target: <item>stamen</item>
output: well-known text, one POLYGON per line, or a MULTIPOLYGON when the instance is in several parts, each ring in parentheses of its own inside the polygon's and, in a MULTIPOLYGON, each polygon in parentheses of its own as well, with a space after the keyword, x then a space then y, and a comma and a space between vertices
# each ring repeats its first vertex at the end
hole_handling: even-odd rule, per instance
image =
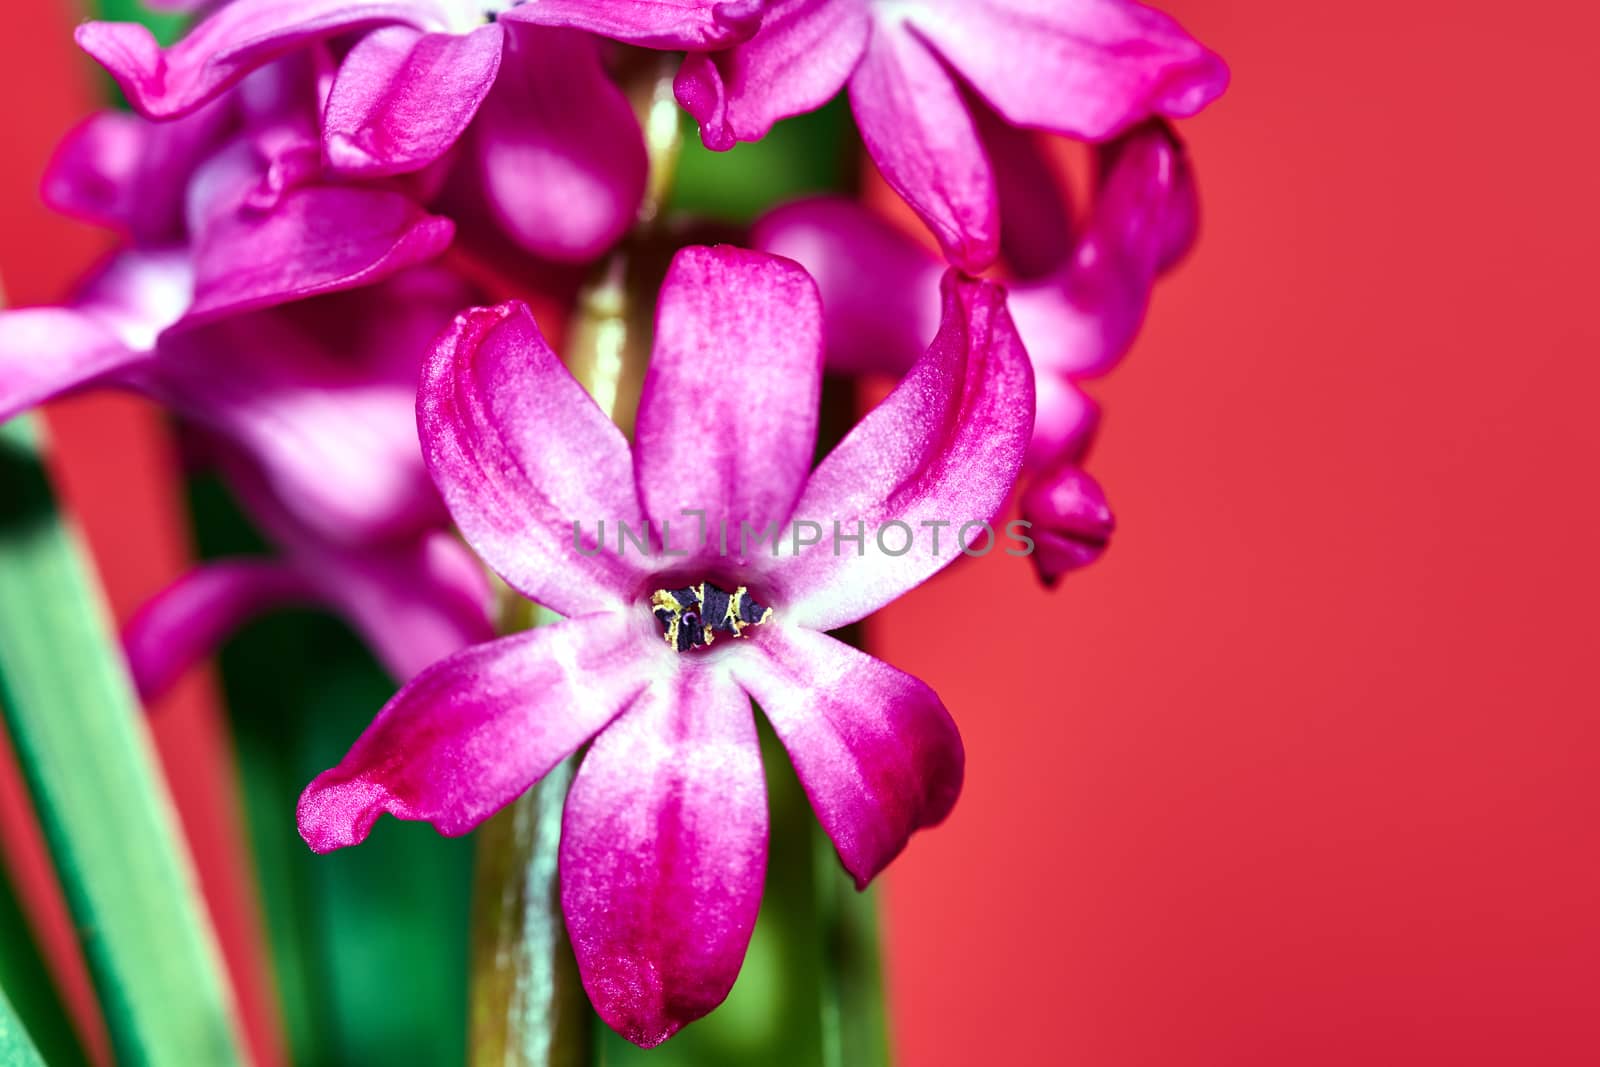
POLYGON ((702 582, 693 586, 672 590, 656 590, 651 597, 652 612, 662 625, 664 641, 677 652, 686 652, 697 647, 711 646, 719 632, 735 638, 743 637, 745 629, 768 622, 772 617, 772 608, 759 604, 744 586, 739 586, 732 594, 709 582, 702 582))

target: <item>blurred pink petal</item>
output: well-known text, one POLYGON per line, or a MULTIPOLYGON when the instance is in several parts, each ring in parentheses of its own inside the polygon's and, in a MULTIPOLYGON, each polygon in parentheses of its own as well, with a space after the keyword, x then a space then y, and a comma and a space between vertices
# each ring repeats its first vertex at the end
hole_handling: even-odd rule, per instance
POLYGON ((281 607, 317 603, 317 592, 310 581, 292 565, 276 560, 228 559, 205 563, 187 572, 144 604, 123 630, 124 651, 140 697, 147 705, 161 697, 187 670, 214 652, 234 631, 253 618, 281 607))
POLYGON ((793 259, 805 267, 818 284, 825 316, 828 369, 845 373, 877 373, 901 376, 917 362, 938 330, 941 311, 939 282, 944 270, 937 257, 857 202, 833 196, 784 203, 757 222, 750 241, 757 248, 793 259))
POLYGON ((908 202, 938 239, 951 263, 970 271, 980 271, 992 263, 998 251, 1000 226, 994 177, 972 119, 950 74, 919 38, 903 24, 880 24, 874 27, 872 44, 850 82, 850 101, 866 148, 887 182, 908 202))
POLYGON ((146 26, 136 23, 88 22, 77 28, 77 43, 115 77, 138 112, 152 118, 175 118, 201 107, 254 70, 309 43, 339 33, 397 22, 426 27, 436 10, 424 0, 361 0, 234 0, 216 10, 170 48, 162 49, 146 26))
POLYGON ((1229 76, 1222 60, 1185 33, 1173 19, 1151 8, 1125 0, 914 0, 903 17, 1010 122, 1093 140, 1105 139, 1150 116, 1177 118, 1191 116, 1223 93, 1229 76))
POLYGON ((154 350, 158 335, 181 316, 189 298, 187 264, 181 254, 124 254, 108 260, 89 279, 70 306, 0 310, 0 422, 46 401, 81 388, 110 385, 144 389, 154 363, 154 350))
POLYGON ((182 237, 185 183, 191 174, 220 138, 235 115, 231 101, 219 101, 180 119, 158 124, 123 111, 104 111, 91 116, 67 135, 56 150, 42 183, 42 196, 53 209, 86 221, 120 230, 138 244, 178 241, 182 237))
POLYGON ((753 33, 760 23, 764 8, 774 0, 538 0, 518 5, 500 13, 500 21, 581 30, 628 43, 663 49, 707 50, 741 40, 753 33))
POLYGON ((1089 216, 1067 259, 1051 278, 1018 288, 1011 308, 1041 375, 1095 376, 1107 372, 1126 354, 1145 318, 1152 288, 1159 275, 1176 264, 1192 245, 1198 224, 1198 202, 1192 173, 1184 148, 1162 124, 1149 124, 1100 150, 1101 171, 1089 216))
MULTIPOLYGON (((1018 173, 1008 145, 991 136, 986 151, 956 79, 982 96, 981 112, 992 108, 1010 125, 1048 130, 1092 140, 1108 139, 1152 117, 1190 116, 1221 94, 1229 80, 1225 65, 1166 16, 1129 0, 920 0, 892 4, 853 0, 797 0, 770 13, 750 41, 687 60, 678 80, 679 99, 699 123, 704 142, 715 150, 762 137, 776 120, 819 107, 846 78, 855 115, 870 155, 889 183, 930 227, 952 263, 974 273, 992 265, 999 250, 1002 223, 996 183, 1018 173)), ((1026 275, 1042 269, 1031 247, 1019 265, 1026 275)))
POLYGON ((596 38, 572 31, 525 26, 507 26, 506 53, 498 80, 482 106, 472 144, 480 180, 491 211, 510 237, 529 251, 548 258, 575 261, 592 259, 617 241, 634 222, 644 193, 648 167, 643 138, 630 103, 604 70, 596 38))

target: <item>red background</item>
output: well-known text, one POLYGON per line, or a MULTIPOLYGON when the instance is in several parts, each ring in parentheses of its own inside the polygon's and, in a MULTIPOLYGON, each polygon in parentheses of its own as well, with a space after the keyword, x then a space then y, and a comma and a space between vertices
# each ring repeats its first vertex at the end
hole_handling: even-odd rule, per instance
MULTIPOLYGON (((1109 413, 1096 463, 1122 521, 1113 552, 1054 596, 1036 592, 1022 563, 961 568, 882 614, 873 632, 882 656, 932 682, 958 715, 969 745, 968 791, 948 826, 919 838, 889 876, 891 985, 901 1060, 911 1066, 1066 1063, 1096 1067, 1323 1064, 1591 1064, 1599 1062, 1600 876, 1591 829, 1596 771, 1597 456, 1600 331, 1594 316, 1600 224, 1595 198, 1596 9, 1574 0, 1522 7, 1482 2, 1296 4, 1273 0, 1171 0, 1163 5, 1231 61, 1236 82, 1221 103, 1185 126, 1201 176, 1207 227, 1198 254, 1159 290, 1150 326, 1127 365, 1099 390, 1109 413)), ((84 106, 91 89, 49 4, 8 10, 2 52, 9 164, 0 171, 0 263, 15 302, 49 300, 91 249, 35 206, 33 190, 47 145, 84 106)), ((120 605, 154 589, 178 560, 171 497, 105 467, 97 443, 137 431, 140 412, 107 404, 57 418, 75 498, 155 516, 96 540, 120 605)), ((249 904, 222 887, 248 942, 249 904)))
POLYGON ((1158 292, 1148 332, 1101 392, 1109 414, 1095 462, 1122 523, 1111 553, 1052 597, 1033 593, 1023 567, 966 569, 907 599, 879 618, 879 652, 932 683, 955 711, 969 745, 969 785, 949 825, 916 841, 891 876, 893 990, 905 1063, 921 1067, 986 1063, 1142 1067, 1600 1063, 1600 869, 1595 852, 1600 505, 1596 505, 1600 381, 1597 14, 1591 3, 1172 1, 1161 3, 1231 62, 1235 82, 1221 102, 1187 125, 1206 211, 1199 253, 1158 292), (998 628, 1019 597, 1030 623, 998 628))

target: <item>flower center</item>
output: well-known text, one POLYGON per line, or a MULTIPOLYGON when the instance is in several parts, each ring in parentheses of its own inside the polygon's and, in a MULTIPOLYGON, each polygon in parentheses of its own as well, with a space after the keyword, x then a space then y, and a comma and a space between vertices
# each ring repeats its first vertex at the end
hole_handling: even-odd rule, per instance
POLYGON ((664 641, 677 652, 686 652, 694 648, 711 645, 719 632, 736 638, 743 637, 745 629, 770 621, 773 610, 757 602, 743 585, 731 593, 707 581, 684 588, 656 590, 651 597, 651 611, 662 627, 664 641))

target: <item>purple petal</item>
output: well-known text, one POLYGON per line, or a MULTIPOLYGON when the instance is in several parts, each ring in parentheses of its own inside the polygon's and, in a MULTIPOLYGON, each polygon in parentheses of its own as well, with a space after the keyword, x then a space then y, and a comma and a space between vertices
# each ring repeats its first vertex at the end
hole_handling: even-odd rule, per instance
POLYGON ((153 365, 152 354, 158 334, 180 316, 188 300, 189 276, 182 253, 124 253, 109 260, 85 285, 71 306, 0 311, 0 422, 63 393, 94 385, 116 384, 145 389, 153 365))
POLYGON ((512 8, 499 14, 500 21, 580 30, 621 41, 663 50, 684 49, 700 51, 718 48, 750 36, 760 24, 764 8, 774 0, 536 0, 512 8))
MULTIPOLYGON (((814 455, 823 356, 822 311, 815 283, 797 264, 765 254, 723 246, 685 248, 674 259, 661 291, 653 353, 643 387, 635 435, 636 472, 640 502, 659 531, 663 520, 693 532, 696 520, 679 518, 685 509, 701 510, 711 528, 725 522, 736 535, 742 521, 760 529, 771 523, 783 526, 802 487, 814 455)), ((674 535, 673 549, 702 548, 674 535)))
POLYGON ((1067 193, 1042 150, 1040 133, 1006 124, 979 101, 970 108, 996 179, 1001 221, 1000 253, 1013 279, 1029 279, 1047 275, 1058 268, 1073 246, 1074 228, 1067 193))
POLYGON ((1031 559, 1044 585, 1054 587, 1064 575, 1093 563, 1105 552, 1115 527, 1115 520, 1100 485, 1070 459, 1034 480, 1022 497, 1022 518, 1032 524, 1027 534, 1036 542, 1031 559))
POLYGON ((1197 226, 1198 210, 1194 179, 1182 146, 1160 125, 1143 127, 1102 150, 1102 174, 1090 217, 1070 259, 1054 278, 1014 288, 1011 308, 1040 375, 1090 376, 1105 373, 1126 353, 1142 325, 1155 277, 1182 256, 1192 242, 1197 226))
POLYGON ((91 315, 111 328, 130 349, 145 351, 154 348, 161 333, 181 318, 189 304, 194 281, 188 255, 181 248, 153 251, 127 251, 112 257, 84 283, 74 297, 73 306, 91 315))
POLYGON ((585 988, 599 1015, 622 1036, 642 1047, 653 1047, 720 1004, 731 989, 744 957, 759 908, 766 858, 767 810, 759 747, 749 700, 720 669, 687 665, 670 681, 661 681, 601 735, 583 760, 566 803, 559 858, 563 910, 585 988))
POLYGON ((60 395, 135 370, 149 359, 148 354, 129 348, 108 325, 86 313, 68 308, 33 308, 0 312, 0 422, 60 395))
POLYGON ((44 200, 54 209, 78 219, 124 231, 134 242, 145 245, 178 239, 182 236, 184 192, 189 178, 205 152, 213 147, 232 115, 230 102, 218 102, 181 119, 159 124, 125 112, 107 111, 91 116, 65 137, 52 159, 41 187, 44 200))
POLYGON ((950 271, 943 282, 944 318, 938 337, 893 393, 868 414, 812 474, 794 515, 819 523, 831 535, 835 523, 847 533, 866 532, 860 556, 848 545, 838 552, 830 535, 799 555, 787 555, 771 564, 778 608, 786 622, 819 630, 833 629, 868 615, 951 563, 961 544, 985 541, 980 526, 999 512, 1020 469, 1032 429, 1035 386, 1026 354, 1006 311, 1003 289, 950 271), (906 523, 914 536, 907 552, 894 555, 908 539, 890 522, 906 523))
POLYGON ((1169 124, 1156 120, 1098 147, 1099 174, 1093 236, 1107 240, 1106 233, 1115 234, 1123 247, 1135 249, 1140 258, 1148 258, 1157 273, 1171 269, 1191 251, 1199 232, 1199 206, 1197 188, 1187 149, 1169 124))
POLYGON ((112 74, 136 109, 149 118, 174 118, 195 110, 258 68, 309 43, 342 32, 394 22, 424 25, 429 17, 429 7, 420 2, 364 0, 233 0, 208 17, 171 48, 162 50, 149 30, 138 23, 88 22, 76 31, 77 43, 112 74))
POLYGON ((599 522, 605 522, 614 546, 618 521, 643 530, 628 442, 550 350, 525 305, 516 302, 462 313, 428 358, 417 400, 417 417, 428 467, 459 529, 481 557, 517 590, 564 615, 593 611, 597 602, 619 605, 640 593, 644 559, 600 548, 587 555, 575 545, 575 524, 580 524, 585 544, 591 543, 599 522))
POLYGON ((537 255, 571 262, 592 259, 617 241, 635 220, 646 184, 648 163, 642 134, 626 97, 605 73, 595 38, 572 31, 525 26, 508 28, 507 51, 498 81, 483 105, 473 141, 479 175, 492 210, 512 238, 537 255))
POLYGON ((403 682, 464 647, 490 640, 494 634, 492 618, 493 595, 485 574, 471 553, 450 534, 436 530, 414 540, 356 552, 325 544, 298 550, 299 563, 352 625, 394 678, 403 682))
POLYGON ((1229 74, 1221 59, 1187 35, 1171 17, 1129 0, 974 0, 958 3, 918 0, 904 16, 1009 122, 1098 141, 1154 114, 1180 118, 1196 113, 1225 90, 1229 74))
POLYGON ((186 326, 323 293, 367 285, 434 258, 448 246, 455 232, 451 220, 428 214, 410 198, 399 193, 369 187, 305 184, 304 166, 315 168, 318 147, 311 133, 289 125, 242 138, 207 162, 191 187, 189 212, 196 274, 195 300, 186 326))
POLYGON ((282 560, 224 560, 208 563, 188 572, 141 607, 124 629, 123 644, 140 696, 147 704, 160 698, 189 668, 217 650, 239 627, 260 616, 285 607, 315 605, 337 609, 353 626, 394 678, 403 682, 461 649, 493 638, 492 593, 473 557, 453 537, 437 531, 416 541, 357 552, 324 542, 320 551, 282 560))
POLYGON ((295 567, 278 561, 218 560, 190 570, 143 605, 124 628, 122 639, 127 660, 141 699, 148 704, 162 696, 188 669, 214 652, 234 631, 253 618, 281 607, 318 602, 319 598, 313 585, 295 567))
MULTIPOLYGON (((464 545, 442 530, 425 530, 417 536, 359 545, 334 542, 304 524, 274 492, 254 465, 224 446, 217 456, 235 494, 252 518, 285 557, 282 563, 271 564, 291 573, 306 600, 341 613, 397 680, 405 682, 427 667, 466 647, 493 638, 493 591, 480 564, 464 545)), ((265 611, 277 605, 266 601, 252 611, 265 611)), ((213 643, 227 636, 225 631, 214 636, 213 643)))
MULTIPOLYGON (((1082 458, 1098 425, 1099 414, 1097 406, 1070 378, 1062 374, 1036 369, 1035 378, 1037 397, 1035 421, 1027 459, 1030 469, 1052 463, 1063 458, 1082 458)), ((1020 324, 1018 330, 1025 340, 1030 336, 1020 324)), ((1012 304, 1021 306, 1013 299, 1012 304)))
POLYGON ((761 140, 776 121, 819 108, 841 90, 863 55, 870 30, 870 18, 862 0, 795 0, 777 7, 766 16, 757 35, 747 42, 714 54, 691 53, 686 59, 675 82, 676 94, 685 109, 700 123, 703 142, 714 150, 727 150, 736 142, 761 140))
POLYGON ((850 82, 850 99, 863 141, 886 181, 904 198, 936 235, 952 263, 974 273, 992 265, 998 252, 999 232, 997 197, 992 171, 960 92, 940 62, 903 23, 878 22, 865 55, 850 82))
POLYGON ((369 284, 439 256, 453 239, 454 227, 449 219, 427 214, 405 195, 378 190, 325 186, 298 190, 285 197, 276 210, 260 218, 241 214, 215 224, 200 237, 195 248, 197 283, 191 322, 198 322, 275 304, 369 284))
POLYGON ((623 615, 603 615, 565 621, 469 648, 430 668, 404 687, 381 711, 338 766, 318 776, 301 795, 298 812, 300 833, 314 851, 322 853, 360 843, 384 811, 405 820, 424 820, 451 837, 468 832, 526 790, 636 700, 645 687, 638 632, 623 615))
POLYGON ((921 681, 822 633, 782 624, 765 628, 728 660, 734 676, 764 712, 788 752, 817 816, 835 845, 843 865, 862 889, 904 849, 912 832, 941 823, 955 804, 964 779, 964 751, 957 727, 935 693, 921 681))
POLYGON ((929 251, 855 201, 826 197, 788 203, 759 220, 752 233, 752 246, 798 261, 815 279, 823 301, 828 370, 849 374, 877 373, 901 376, 920 359, 938 330, 940 317, 939 281, 944 269, 929 251))
POLYGON ((444 513, 425 468, 417 436, 414 407, 420 362, 435 334, 446 326, 467 291, 441 271, 416 270, 377 286, 301 301, 266 311, 224 318, 200 328, 168 332, 163 338, 153 387, 167 404, 233 442, 257 465, 275 495, 306 525, 330 541, 356 545, 413 534, 440 521, 444 513))
POLYGON ((458 140, 486 98, 500 68, 504 29, 492 23, 467 34, 423 33, 400 25, 374 30, 353 47, 340 66, 324 116, 325 152, 333 170, 344 175, 375 177, 415 171, 441 158, 458 140))

